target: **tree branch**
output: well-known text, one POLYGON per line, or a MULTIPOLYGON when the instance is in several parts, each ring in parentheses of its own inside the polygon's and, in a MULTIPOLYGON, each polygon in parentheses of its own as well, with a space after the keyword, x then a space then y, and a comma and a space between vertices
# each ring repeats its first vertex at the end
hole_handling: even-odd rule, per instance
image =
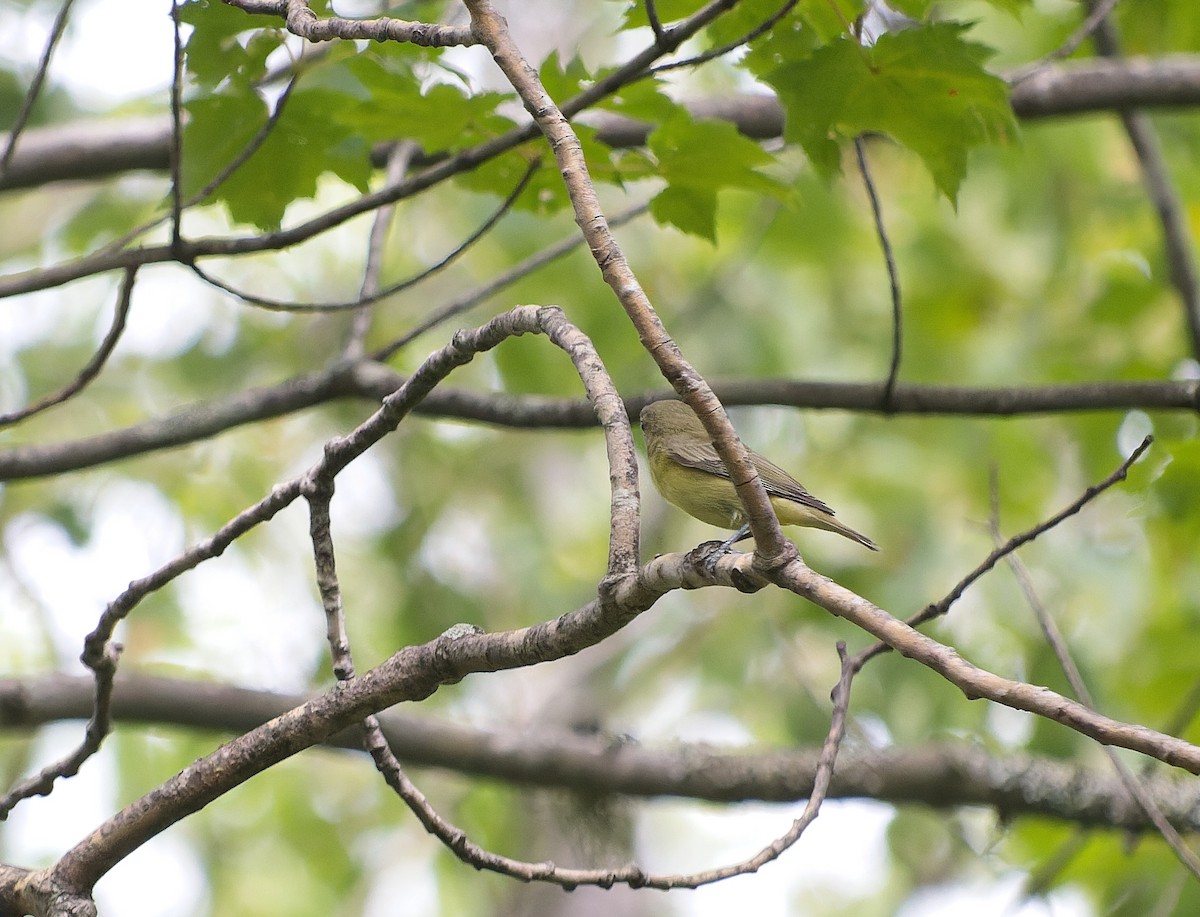
MULTIPOLYGON (((1118 60, 1081 60, 1047 67, 1014 86, 1009 99, 1018 118, 1031 119, 1109 111, 1134 106, 1145 108, 1192 106, 1200 104, 1200 55, 1168 55, 1154 58, 1134 57, 1118 60)), ((167 170, 171 121, 167 116, 73 122, 28 130, 23 135, 7 172, 0 177, 0 190, 27 188, 65 180, 93 180, 133 170, 167 170)), ((744 134, 759 139, 777 138, 782 133, 783 113, 775 97, 761 93, 753 95, 736 94, 684 103, 696 118, 717 118, 735 123, 744 134)), ((643 146, 652 125, 615 114, 595 112, 583 119, 599 128, 598 139, 612 147, 643 146)), ((374 166, 384 168, 390 144, 377 146, 372 155, 374 166)), ((414 167, 425 167, 440 158, 434 150, 414 158, 414 167)))
MULTIPOLYGON (((723 750, 708 743, 648 746, 630 738, 543 729, 536 732, 478 729, 392 709, 377 717, 390 746, 405 764, 491 778, 530 788, 559 788, 588 795, 614 794, 651 798, 667 796, 723 803, 748 801, 792 802, 809 797, 820 753, 814 748, 723 750)), ((861 798, 944 809, 962 806, 988 806, 1004 817, 1037 816, 1057 819, 1088 827, 1144 832, 1154 829, 1116 777, 1055 758, 998 754, 972 745, 934 743, 913 747, 843 748, 829 790, 829 798, 861 798)), ((227 733, 245 733, 305 703, 310 698, 174 678, 123 673, 116 680, 112 711, 118 723, 172 726, 227 733)), ((0 730, 12 733, 66 720, 86 719, 91 709, 91 681, 84 677, 52 675, 0 681, 0 730)), ((1200 786, 1193 780, 1163 775, 1140 778, 1158 807, 1181 832, 1200 832, 1200 786)), ((353 727, 330 736, 325 745, 362 753, 361 730, 353 727)))
MULTIPOLYGON (((1200 382, 1193 380, 1130 382, 1102 382, 1002 388, 981 388, 898 383, 885 403, 883 383, 842 383, 769 379, 713 384, 723 404, 730 406, 776 405, 808 409, 845 410, 892 415, 1016 416, 1089 411, 1164 410, 1194 412, 1200 411, 1200 382)), ((378 363, 340 364, 281 383, 179 408, 175 413, 118 430, 60 443, 19 446, 0 451, 0 482, 56 475, 201 441, 245 424, 283 416, 341 399, 356 398, 378 401, 401 386, 407 378, 378 363)), ((520 429, 580 429, 595 425, 595 416, 586 400, 479 393, 440 385, 413 412, 424 416, 472 421, 520 429)), ((664 396, 656 391, 626 399, 627 412, 634 417, 646 403, 664 396)))

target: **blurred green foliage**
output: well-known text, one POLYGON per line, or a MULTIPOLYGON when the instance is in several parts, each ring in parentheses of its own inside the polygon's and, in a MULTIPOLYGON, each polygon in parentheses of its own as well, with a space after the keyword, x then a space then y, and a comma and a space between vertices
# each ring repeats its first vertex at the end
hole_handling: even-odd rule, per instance
MULTIPOLYGON (((1154 213, 1127 140, 1110 114, 1013 125, 990 51, 1005 65, 1037 59, 1078 24, 1077 4, 895 2, 897 9, 932 21, 861 48, 844 34, 862 4, 812 1, 742 56, 711 62, 702 76, 649 78, 624 88, 602 106, 656 124, 645 151, 611 151, 581 127, 590 168, 610 213, 651 198, 651 215, 616 234, 672 336, 709 381, 766 379, 881 380, 891 359, 891 303, 878 241, 847 139, 863 130, 903 288, 902 382, 992 386, 1196 376, 1154 213), (787 144, 754 144, 725 124, 693 120, 677 100, 703 81, 740 88, 768 81, 787 106, 787 144)), ((762 406, 734 412, 739 430, 883 547, 877 556, 809 530, 795 536, 808 562, 900 617, 939 599, 989 552, 992 506, 1008 536, 1055 513, 1122 460, 1121 425, 1147 424, 1161 439, 1129 481, 1021 553, 1104 712, 1160 729, 1172 723, 1196 681, 1200 451, 1191 414, 900 417, 762 406)), ((333 531, 359 670, 463 621, 494 631, 549 620, 592 599, 607 551, 608 475, 599 431, 518 431, 412 416, 340 482, 333 531)), ((598 729, 660 746, 681 738, 787 747, 820 743, 827 730, 838 639, 859 650, 865 635, 786 594, 676 593, 604 645, 536 672, 474 677, 429 699, 429 712, 495 730, 598 729)), ((510 93, 476 82, 482 59, 423 48, 343 44, 298 66, 301 75, 271 136, 194 214, 197 235, 286 227, 380 182, 368 161, 372 143, 403 135, 434 156, 467 152, 510 131, 521 115, 510 93)), ((187 838, 207 874, 207 912, 285 914, 360 914, 388 856, 435 869, 433 914, 483 913, 490 895, 513 893, 505 881, 471 872, 440 851, 357 757, 321 751, 279 767, 186 823, 187 838)), ((82 438, 322 368, 338 358, 351 316, 266 314, 201 286, 183 269, 153 268, 158 285, 136 289, 130 336, 86 394, 1 435, 4 447, 82 438)), ((0 509, 10 570, 32 521, 62 534, 61 576, 86 577, 85 557, 103 556, 123 585, 163 561, 101 543, 102 497, 129 479, 145 483, 174 509, 184 544, 199 540, 317 458, 322 442, 361 423, 373 406, 349 400, 232 430, 199 444, 4 488, 0 509)), ((536 158, 543 164, 513 212, 451 268, 377 306, 367 349, 401 336, 439 307, 575 230, 552 156, 532 141, 399 205, 382 266, 385 285, 435 264, 487 218, 536 158)), ((187 3, 185 194, 210 182, 268 119, 280 86, 263 78, 287 60, 279 22, 208 2, 187 3)), ((889 655, 871 664, 854 685, 852 741, 914 745, 962 738, 1004 754, 1029 752, 1103 767, 1094 745, 1057 725, 1024 717, 1014 729, 916 664, 889 655)), ((993 825, 983 853, 965 814, 902 808, 890 822, 884 883, 855 902, 855 913, 891 913, 922 887, 1039 869, 1071 832, 1027 817, 993 825)), ((390 365, 407 374, 461 324, 476 324, 517 303, 556 303, 591 336, 625 396, 666 390, 587 253, 578 250, 401 348, 390 365)), ((24 230, 0 248, 5 273, 74 256, 121 234, 166 200, 166 180, 126 178, 45 198, 33 192, 0 198, 0 219, 24 230)), ((0 387, 6 409, 54 389, 87 359, 106 326, 116 283, 105 278, 33 297, 28 320, 10 335, 0 387)), ((929 631, 984 668, 1065 691, 1065 682, 1010 574, 997 568, 929 631)), ((551 836, 538 792, 442 774, 419 774, 438 807, 476 840, 511 854, 564 860, 557 841, 581 843, 587 800, 564 798, 551 836)), ((1078 889, 1098 914, 1192 914, 1198 906, 1194 882, 1163 908, 1180 868, 1159 841, 1096 832, 1050 884, 1078 889)), ((281 254, 205 262, 219 275, 263 296, 309 302, 353 298, 361 281, 369 216, 281 254)), ((282 609, 310 647, 285 671, 259 670, 254 684, 288 690, 329 685, 303 512, 295 508, 215 562, 294 583, 311 601, 282 609)), ((211 612, 184 579, 140 607, 127 624, 125 667, 225 679, 223 660, 194 652, 211 612)), ((511 340, 452 376, 449 386, 515 396, 580 396, 570 361, 541 338, 511 340)), ((531 61, 557 99, 572 96, 621 63, 620 27, 649 42, 643 5, 608 4, 604 24, 531 61)), ((23 581, 5 635, 7 672, 63 666, 111 592, 89 597, 83 629, 63 637, 53 594, 23 581)), ((214 746, 218 737, 124 728, 116 741, 119 803, 128 802, 214 746)), ((1118 25, 1138 54, 1198 50, 1193 0, 1118 6, 1118 25)), ((1200 221, 1195 114, 1154 116, 1194 229, 1200 221)), ((644 485, 643 556, 686 549, 717 534, 672 510, 644 485)), ((744 2, 687 47, 703 51, 743 34, 775 4, 744 2)), ((29 769, 27 738, 2 741, 5 775, 29 769)), ((263 613, 258 594, 226 599, 247 622, 263 613)), ((670 23, 701 4, 658 2, 659 18, 670 23)), ((636 854, 636 833, 625 824, 611 848, 636 854)), ((1188 719, 1180 734, 1200 741, 1200 727, 1188 719)), ((15 77, 0 69, 0 99, 15 77)))

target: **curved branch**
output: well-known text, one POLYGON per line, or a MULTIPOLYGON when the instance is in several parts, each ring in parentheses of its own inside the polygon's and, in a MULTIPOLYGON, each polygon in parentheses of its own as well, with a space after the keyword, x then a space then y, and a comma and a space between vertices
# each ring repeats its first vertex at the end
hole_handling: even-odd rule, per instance
MULTIPOLYGON (((491 637, 484 670, 529 665, 572 654, 613 634, 658 598, 637 577, 639 508, 636 461, 629 422, 618 394, 589 340, 554 307, 525 306, 507 312, 476 329, 458 332, 450 343, 429 356, 403 386, 386 397, 378 410, 348 434, 326 442, 321 459, 306 474, 274 487, 269 495, 152 573, 132 583, 108 605, 84 643, 83 662, 96 670, 96 691, 106 699, 103 707, 97 701, 95 719, 108 714, 119 646, 111 640, 116 627, 148 595, 226 549, 233 540, 274 515, 301 496, 333 492, 333 480, 351 462, 397 427, 411 409, 453 370, 513 336, 541 332, 569 355, 604 430, 610 465, 611 529, 608 566, 598 592, 604 597, 582 611, 538 627, 491 637)), ((122 859, 162 830, 268 767, 395 702, 425 698, 442 684, 460 680, 468 671, 454 672, 457 649, 481 633, 469 627, 448 631, 438 641, 397 653, 390 661, 359 678, 340 682, 322 698, 305 705, 307 710, 325 709, 329 716, 301 716, 298 733, 276 722, 244 735, 120 812, 62 858, 52 871, 67 890, 83 893, 122 859)), ((60 762, 38 781, 37 791, 49 793, 56 777, 67 773, 60 762)), ((90 753, 102 738, 90 730, 82 749, 90 753)), ((14 790, 4 806, 23 797, 14 790)))
POLYGON ((127 268, 118 295, 109 329, 91 358, 72 380, 56 392, 46 396, 23 408, 0 415, 0 427, 11 425, 64 402, 75 396, 97 378, 123 334, 130 306, 137 268, 127 268))

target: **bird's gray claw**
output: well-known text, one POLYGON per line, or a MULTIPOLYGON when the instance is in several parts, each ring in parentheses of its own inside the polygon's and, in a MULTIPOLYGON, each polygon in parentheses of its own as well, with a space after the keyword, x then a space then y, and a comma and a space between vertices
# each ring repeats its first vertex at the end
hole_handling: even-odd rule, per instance
POLYGON ((710 541, 699 546, 698 550, 704 552, 701 564, 710 577, 716 577, 717 562, 731 550, 725 542, 710 541))

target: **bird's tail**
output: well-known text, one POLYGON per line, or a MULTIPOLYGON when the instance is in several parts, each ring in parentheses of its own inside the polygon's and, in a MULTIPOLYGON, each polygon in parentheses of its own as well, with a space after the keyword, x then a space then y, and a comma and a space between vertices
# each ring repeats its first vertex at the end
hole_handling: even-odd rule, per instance
POLYGON ((835 517, 822 514, 820 518, 813 518, 812 525, 839 534, 862 545, 871 550, 878 551, 879 547, 869 538, 837 520, 835 517))

